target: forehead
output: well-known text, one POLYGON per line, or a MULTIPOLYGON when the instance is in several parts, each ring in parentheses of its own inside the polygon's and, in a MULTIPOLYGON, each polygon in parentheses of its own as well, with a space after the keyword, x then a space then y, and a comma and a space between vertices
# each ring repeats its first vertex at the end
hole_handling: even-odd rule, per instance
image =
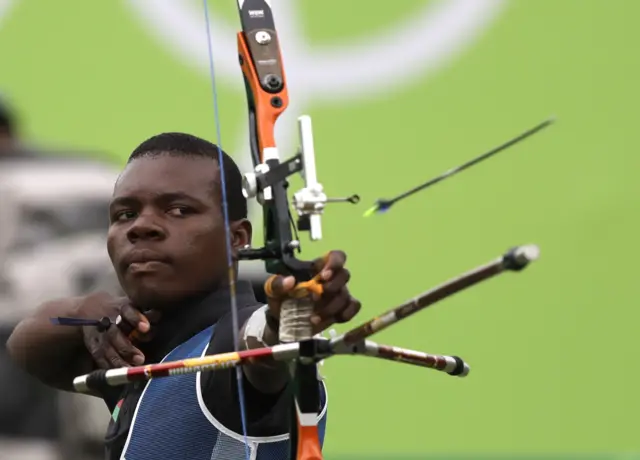
POLYGON ((114 190, 114 196, 131 195, 149 193, 169 193, 178 191, 199 196, 210 194, 213 184, 218 183, 219 169, 217 162, 210 158, 191 156, 173 156, 166 154, 152 156, 137 158, 127 165, 116 182, 114 190))

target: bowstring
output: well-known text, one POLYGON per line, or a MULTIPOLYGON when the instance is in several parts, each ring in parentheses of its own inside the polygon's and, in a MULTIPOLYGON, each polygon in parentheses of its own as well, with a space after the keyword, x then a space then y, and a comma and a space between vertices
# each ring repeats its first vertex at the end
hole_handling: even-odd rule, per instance
MULTIPOLYGON (((238 352, 239 346, 238 336, 239 328, 235 275, 232 253, 230 220, 229 216, 225 174, 223 164, 224 161, 221 134, 221 126, 219 114, 217 87, 215 77, 215 70, 210 26, 209 9, 207 0, 203 0, 209 59, 209 69, 212 88, 213 104, 217 139, 218 143, 218 161, 219 165, 222 194, 222 202, 226 239, 226 243, 232 322, 233 331, 234 351, 238 352)), ((235 368, 238 388, 238 393, 241 416, 242 431, 244 439, 246 460, 250 460, 250 452, 247 433, 247 427, 245 403, 243 384, 243 373, 241 365, 235 368)))

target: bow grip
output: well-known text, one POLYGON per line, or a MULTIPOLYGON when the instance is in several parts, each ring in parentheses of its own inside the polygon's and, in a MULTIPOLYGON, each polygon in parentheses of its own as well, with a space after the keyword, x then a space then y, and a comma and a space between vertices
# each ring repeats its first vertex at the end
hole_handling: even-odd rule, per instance
MULTIPOLYGON (((297 283, 292 290, 282 296, 280 308, 279 331, 279 339, 281 343, 288 343, 311 339, 313 336, 313 326, 310 320, 314 310, 315 298, 323 293, 323 287, 319 280, 319 275, 310 280, 297 283)), ((279 296, 274 296, 272 285, 277 276, 271 276, 265 284, 265 292, 268 298, 276 298, 279 296)))

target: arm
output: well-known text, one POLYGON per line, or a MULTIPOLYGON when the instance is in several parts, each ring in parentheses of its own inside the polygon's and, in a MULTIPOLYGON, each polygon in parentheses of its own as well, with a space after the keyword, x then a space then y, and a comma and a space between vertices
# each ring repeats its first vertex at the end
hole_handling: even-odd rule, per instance
MULTIPOLYGON (((259 367, 255 365, 243 366, 243 388, 247 425, 247 431, 250 436, 266 437, 282 435, 289 432, 289 419, 291 415, 291 394, 288 386, 289 380, 287 363, 273 362, 273 364, 259 367)), ((242 427, 236 373, 235 368, 218 371, 202 373, 201 384, 203 398, 208 410, 214 418, 227 428, 237 433, 242 433, 242 427)), ((219 320, 207 352, 208 355, 233 351, 233 335, 231 315, 229 314, 219 320)), ((264 307, 252 307, 239 310, 239 324, 243 325, 239 334, 240 342, 244 340, 244 333, 247 329, 247 322, 255 315, 264 315, 264 307)), ((320 412, 326 415, 326 397, 324 385, 319 379, 318 386, 321 402, 320 412)), ((272 334, 271 338, 265 337, 264 342, 272 340, 277 344, 277 332, 271 327, 265 330, 265 335, 272 334)), ((254 348, 252 340, 240 348, 254 348)), ((323 434, 325 419, 324 415, 321 424, 323 434)), ((250 320, 249 329, 257 324, 250 320)), ((259 347, 265 346, 259 343, 259 347)))
MULTIPOLYGON (((286 390, 288 381, 287 366, 280 362, 271 366, 265 366, 259 369, 255 366, 244 366, 243 388, 248 427, 248 433, 253 436, 274 436, 288 431, 289 403, 289 394, 286 390)), ((235 368, 220 371, 203 373, 201 380, 203 399, 211 415, 226 427, 238 433, 242 433, 236 374, 235 368)), ((234 348, 232 322, 231 314, 227 314, 217 322, 213 336, 207 351, 208 355, 232 351, 234 348)), ((243 338, 247 322, 254 313, 258 315, 265 310, 255 306, 240 309, 238 313, 238 322, 241 326, 238 336, 243 348, 254 348, 251 341, 245 345, 243 338)), ((277 344, 277 333, 272 337, 277 344)))
MULTIPOLYGON (((273 346, 279 344, 278 333, 278 319, 271 314, 267 306, 256 309, 244 323, 239 334, 240 342, 239 346, 240 350, 245 350, 273 346)), ((244 375, 251 385, 260 392, 266 394, 278 394, 284 389, 289 379, 289 372, 288 363, 279 361, 271 360, 244 367, 244 375)))
MULTIPOLYGON (((56 300, 42 304, 37 311, 20 322, 16 327, 7 342, 7 349, 12 360, 20 367, 47 385, 66 391, 72 391, 72 381, 75 376, 91 371, 94 367, 92 359, 84 344, 82 327, 67 326, 63 327, 51 324, 49 318, 56 316, 63 316, 83 318, 90 317, 83 314, 83 307, 87 298, 81 297, 75 297, 56 300)), ((105 297, 109 294, 97 294, 92 297, 105 297)))

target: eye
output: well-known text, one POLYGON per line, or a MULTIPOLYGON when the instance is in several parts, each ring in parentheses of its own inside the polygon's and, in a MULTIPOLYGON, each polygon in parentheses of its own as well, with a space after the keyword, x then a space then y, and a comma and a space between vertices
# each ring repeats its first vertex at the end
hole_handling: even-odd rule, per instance
POLYGON ((185 206, 174 206, 168 210, 168 214, 169 214, 174 217, 184 217, 195 212, 192 208, 185 206))
POLYGON ((113 222, 119 221, 123 221, 135 218, 136 214, 134 211, 128 210, 123 210, 117 212, 113 214, 112 219, 113 222))

